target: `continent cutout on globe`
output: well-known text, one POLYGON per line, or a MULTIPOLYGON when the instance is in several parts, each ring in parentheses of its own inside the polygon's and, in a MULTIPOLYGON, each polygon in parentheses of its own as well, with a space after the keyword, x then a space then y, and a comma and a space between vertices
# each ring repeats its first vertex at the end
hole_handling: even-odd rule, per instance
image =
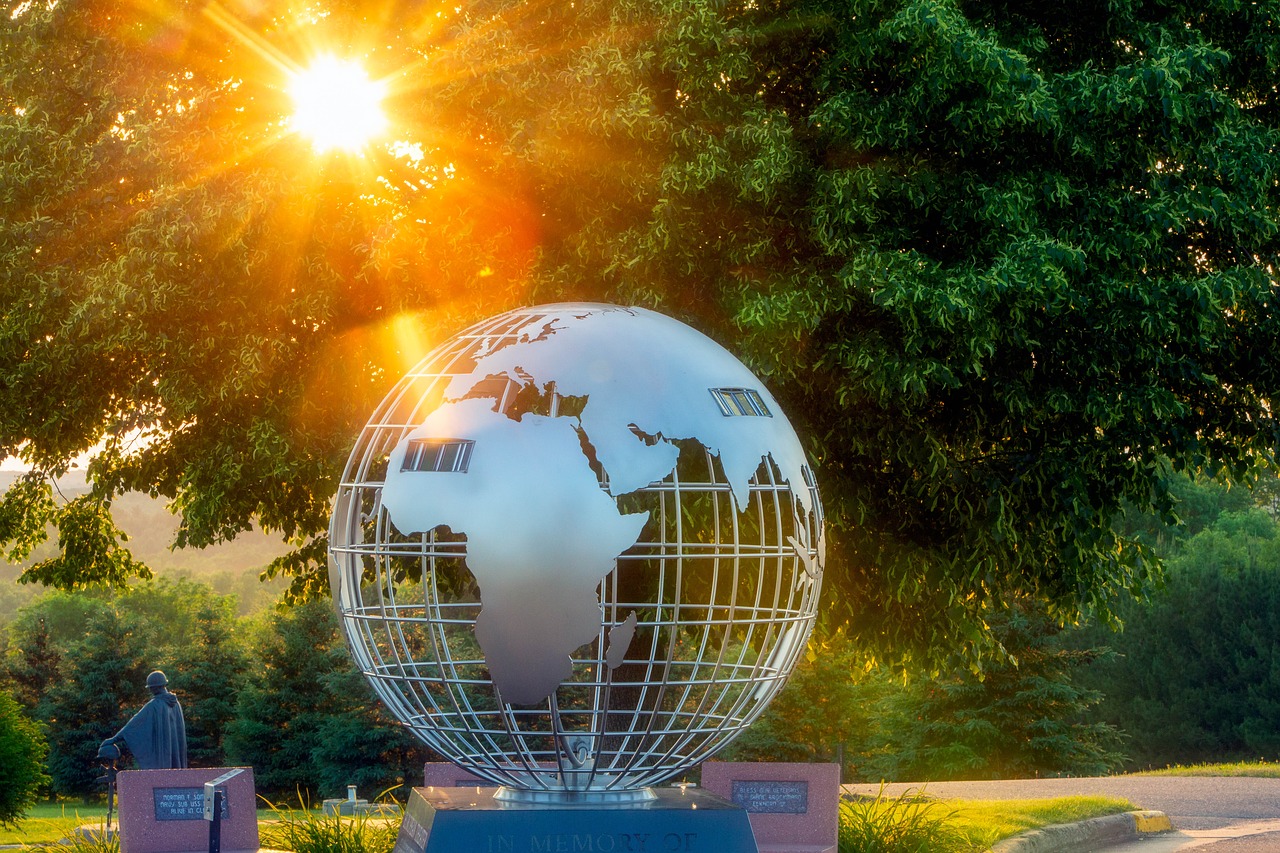
MULTIPOLYGON (((546 698, 572 673, 571 652, 596 637, 602 623, 597 587, 613 568, 615 557, 636 543, 649 513, 624 515, 600 486, 586 459, 573 420, 525 414, 519 422, 494 411, 492 399, 472 399, 443 404, 409 438, 467 438, 476 442, 467 472, 388 476, 382 500, 401 531, 426 531, 442 525, 467 536, 466 563, 479 585, 482 606, 474 631, 503 700, 516 704, 533 704, 546 698), (418 487, 427 478, 431 488, 418 487)), ((400 468, 393 453, 392 470, 400 468)))
POLYGON ((536 320, 512 336, 510 342, 480 355, 471 372, 454 377, 445 392, 446 399, 462 399, 489 377, 502 376, 518 384, 554 382, 557 394, 588 398, 580 416, 581 427, 609 477, 609 492, 617 496, 635 491, 666 476, 674 468, 678 454, 674 439, 694 439, 719 457, 739 509, 748 505, 750 480, 766 456, 775 463, 805 512, 814 508, 802 474, 807 464, 801 445, 787 419, 780 417, 725 417, 715 403, 711 389, 746 388, 758 392, 773 413, 781 408, 750 370, 716 342, 672 318, 643 309, 593 306, 579 313, 567 310, 557 318, 536 320), (638 433, 658 440, 655 444, 643 439, 638 433))
MULTIPOLYGON (((603 613, 597 588, 614 568, 616 558, 637 542, 649 513, 620 513, 615 499, 661 480, 674 470, 680 450, 674 441, 694 439, 719 458, 739 511, 748 505, 751 478, 766 458, 776 465, 802 512, 812 511, 803 451, 786 418, 771 416, 779 407, 753 374, 718 344, 675 320, 641 309, 564 306, 563 313, 540 318, 477 357, 473 366, 450 381, 441 404, 392 451, 381 500, 402 533, 423 533, 442 526, 467 537, 465 561, 480 588, 481 606, 474 631, 502 700, 515 704, 541 703, 572 673, 572 652, 601 635, 603 613), (517 418, 501 412, 493 390, 509 383, 518 388, 584 399, 579 414, 555 417, 525 413, 517 418), (412 445, 434 442, 471 442, 466 470, 425 470, 404 464, 412 445), (754 394, 760 406, 748 416, 733 416, 716 397, 718 391, 754 394), (607 492, 592 470, 590 452, 607 474, 607 492)), ((606 661, 611 668, 620 664, 637 625, 634 614, 610 629, 606 661)), ((810 544, 796 542, 797 553, 810 544)))

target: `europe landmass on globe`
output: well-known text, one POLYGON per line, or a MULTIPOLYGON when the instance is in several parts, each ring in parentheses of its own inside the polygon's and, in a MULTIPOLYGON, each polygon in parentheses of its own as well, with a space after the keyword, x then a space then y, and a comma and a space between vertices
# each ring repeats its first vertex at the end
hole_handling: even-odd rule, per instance
MULTIPOLYGON (((410 535, 443 526, 467 538, 465 563, 476 580, 482 604, 474 628, 494 683, 506 703, 529 705, 546 700, 572 673, 572 652, 599 635, 603 618, 598 589, 619 556, 637 543, 650 513, 622 513, 616 499, 661 480, 676 468, 681 440, 695 440, 719 459, 737 508, 747 507, 752 476, 767 459, 791 485, 798 512, 812 512, 803 451, 785 419, 770 416, 779 406, 753 375, 720 345, 669 318, 643 309, 592 309, 533 321, 475 357, 475 365, 451 379, 441 403, 393 449, 381 498, 397 530, 410 535), (493 390, 509 386, 581 400, 582 405, 557 416, 504 413, 493 390), (465 465, 425 471, 405 461, 424 446, 440 447, 465 445, 465 465), (733 417, 724 402, 725 393, 754 395, 756 417, 733 417), (592 466, 592 456, 605 474, 604 489, 592 466), (678 347, 653 346, 666 337, 680 342, 678 347)), ((635 631, 635 613, 608 629, 608 665, 616 668, 635 631)), ((796 552, 806 557, 810 543, 793 542, 796 552)))

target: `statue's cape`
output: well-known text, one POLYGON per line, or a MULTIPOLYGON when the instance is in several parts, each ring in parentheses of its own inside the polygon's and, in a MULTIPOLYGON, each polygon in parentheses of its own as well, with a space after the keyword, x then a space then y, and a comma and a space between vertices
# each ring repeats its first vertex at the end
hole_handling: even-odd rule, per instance
POLYGON ((124 740, 140 769, 167 769, 187 767, 187 747, 183 714, 176 696, 168 691, 156 696, 126 723, 116 736, 124 740))

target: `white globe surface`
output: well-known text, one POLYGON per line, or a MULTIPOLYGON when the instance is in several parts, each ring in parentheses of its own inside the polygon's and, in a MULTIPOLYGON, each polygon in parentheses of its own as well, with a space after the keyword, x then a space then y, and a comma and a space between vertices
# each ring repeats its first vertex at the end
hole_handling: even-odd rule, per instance
POLYGON ((331 584, 353 659, 394 714, 430 747, 469 771, 500 785, 510 798, 644 797, 646 787, 678 774, 715 753, 758 716, 789 675, 805 646, 815 616, 825 552, 820 499, 800 441, 765 386, 727 350, 686 325, 646 309, 567 303, 520 309, 491 319, 451 338, 402 378, 375 412, 354 447, 337 494, 330 534, 331 584))

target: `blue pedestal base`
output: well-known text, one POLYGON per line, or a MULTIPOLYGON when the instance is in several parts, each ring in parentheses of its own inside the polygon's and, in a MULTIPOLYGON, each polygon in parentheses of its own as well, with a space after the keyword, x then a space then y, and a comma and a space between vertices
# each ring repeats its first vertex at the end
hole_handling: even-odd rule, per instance
POLYGON ((492 799, 496 788, 415 788, 411 793, 393 853, 759 853, 744 809, 700 789, 654 789, 659 798, 647 803, 622 806, 546 805, 510 804, 492 799))

